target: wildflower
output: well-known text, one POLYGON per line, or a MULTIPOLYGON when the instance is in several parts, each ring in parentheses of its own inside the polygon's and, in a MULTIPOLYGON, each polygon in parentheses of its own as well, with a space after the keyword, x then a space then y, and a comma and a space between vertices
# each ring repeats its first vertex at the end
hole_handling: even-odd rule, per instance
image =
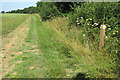
POLYGON ((108 30, 111 30, 111 28, 108 28, 108 30))
POLYGON ((81 23, 76 23, 79 25, 81 23))
POLYGON ((79 17, 82 18, 83 20, 83 17, 79 17))
POLYGON ((86 21, 89 21, 89 19, 86 19, 86 21))
POLYGON ((74 22, 80 22, 78 20, 74 22))
POLYGON ((93 19, 89 18, 87 19, 85 20, 88 21, 92 20, 93 19))
POLYGON ((94 26, 93 24, 92 26, 94 26))
POLYGON ((114 32, 113 34, 115 34, 114 32))
POLYGON ((89 20, 92 20, 90 17, 89 20))
POLYGON ((106 40, 108 37, 109 36, 105 36, 106 40))
POLYGON ((115 32, 118 33, 118 31, 115 32))
POLYGON ((82 35, 85 36, 85 34, 82 35))
POLYGON ((93 23, 97 26, 99 24, 97 23, 93 23))
POLYGON ((106 29, 106 25, 101 25, 100 28, 102 29, 106 29))
POLYGON ((88 22, 87 25, 90 25, 88 22))

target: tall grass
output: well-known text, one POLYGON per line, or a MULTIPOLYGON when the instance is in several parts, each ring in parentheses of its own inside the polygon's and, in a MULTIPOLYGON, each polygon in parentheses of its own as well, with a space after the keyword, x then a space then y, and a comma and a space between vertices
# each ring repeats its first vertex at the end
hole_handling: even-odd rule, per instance
MULTIPOLYGON (((85 77, 91 77, 98 78, 102 77, 109 78, 117 77, 117 75, 114 70, 115 69, 116 69, 115 63, 113 59, 106 54, 101 53, 96 50, 98 49, 93 49, 97 51, 96 52, 92 51, 88 44, 90 44, 94 46, 92 43, 86 43, 85 47, 84 48, 80 41, 82 40, 87 40, 82 34, 81 36, 82 30, 80 30, 80 31, 74 28, 70 30, 65 19, 61 18, 57 18, 50 21, 44 22, 41 24, 40 25, 42 26, 37 27, 39 42, 40 48, 43 52, 45 56, 45 61, 49 69, 47 70, 48 74, 47 72, 48 77, 72 77, 76 75, 78 73, 84 73, 88 75, 85 77), (77 37, 81 38, 81 40, 78 39, 77 37), (58 71, 59 72, 54 72, 54 71, 58 71), (64 76, 62 75, 63 73, 64 75, 64 76)), ((39 22, 38 20, 37 24, 39 22)))
POLYGON ((29 15, 23 14, 0 14, 1 17, 2 15, 2 35, 4 36, 11 32, 13 30, 17 27, 23 22, 25 21, 28 16, 29 15))

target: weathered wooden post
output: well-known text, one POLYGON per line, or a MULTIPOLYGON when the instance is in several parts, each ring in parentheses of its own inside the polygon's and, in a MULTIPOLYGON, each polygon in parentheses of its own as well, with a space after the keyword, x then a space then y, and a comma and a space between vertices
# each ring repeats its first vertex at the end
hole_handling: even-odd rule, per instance
POLYGON ((99 47, 99 51, 103 51, 104 43, 105 32, 106 26, 107 25, 103 24, 100 26, 100 38, 99 47))

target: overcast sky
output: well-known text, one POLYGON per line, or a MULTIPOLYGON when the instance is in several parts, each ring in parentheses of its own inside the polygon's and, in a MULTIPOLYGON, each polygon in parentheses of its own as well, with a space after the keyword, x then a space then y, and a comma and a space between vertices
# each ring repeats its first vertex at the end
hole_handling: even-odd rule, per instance
MULTIPOLYGON (((0 8, 1 6, 0 11, 0 12, 3 11, 8 11, 12 10, 21 9, 32 6, 36 6, 37 1, 27 2, 29 1, 23 2, 13 2, 7 1, 9 2, 5 1, 7 2, 0 2, 0 8)), ((21 0, 19 0, 19 1, 20 1, 21 0)))

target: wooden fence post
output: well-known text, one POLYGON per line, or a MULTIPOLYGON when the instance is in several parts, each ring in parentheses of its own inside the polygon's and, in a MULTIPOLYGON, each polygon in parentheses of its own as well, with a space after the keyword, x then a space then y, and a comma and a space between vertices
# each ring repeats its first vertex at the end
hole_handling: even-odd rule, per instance
POLYGON ((100 27, 100 38, 99 47, 99 51, 103 51, 104 44, 104 40, 105 34, 106 25, 102 24, 100 27))

